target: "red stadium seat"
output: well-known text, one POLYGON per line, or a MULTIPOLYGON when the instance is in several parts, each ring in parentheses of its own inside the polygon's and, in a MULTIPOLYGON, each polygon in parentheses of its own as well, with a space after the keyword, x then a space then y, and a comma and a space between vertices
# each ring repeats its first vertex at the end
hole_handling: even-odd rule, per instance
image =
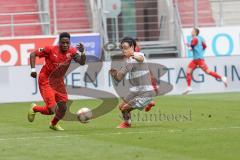
MULTIPOLYGON (((70 0, 72 1, 66 0, 58 0, 56 5, 57 7, 57 28, 59 32, 66 31, 70 32, 71 33, 76 32, 78 33, 83 32, 87 32, 84 30, 90 30, 89 18, 87 14, 87 9, 86 1, 84 0, 70 0)), ((53 5, 51 0, 50 2, 50 10, 51 24, 52 28, 51 29, 53 34, 53 29, 54 25, 53 20, 53 5)))
MULTIPOLYGON (((71 33, 75 32, 78 33, 91 31, 89 20, 90 19, 87 13, 88 8, 85 0, 57 0, 57 26, 58 32, 66 31, 71 33)), ((1 11, 0 9, 0 14, 12 13, 31 12, 38 12, 38 5, 37 0, 12 0, 8 1, 0 1, 1 11)), ((27 26, 14 26, 14 36, 37 35, 43 35, 41 24, 37 25, 27 26)), ((40 19, 38 14, 33 14, 29 15, 14 15, 14 24, 31 23, 40 23, 40 19)), ((12 35, 10 26, 0 26, 0 37, 4 37, 12 35)), ((51 23, 51 33, 54 33, 53 27, 54 29, 53 10, 52 0, 49 0, 50 15, 51 23)), ((7 24, 11 24, 11 15, 5 15, 0 17, 0 25, 7 24)))
MULTIPOLYGON (((212 13, 211 4, 209 0, 198 0, 198 22, 199 26, 216 26, 215 23, 212 13)), ((193 27, 194 23, 194 19, 193 18, 194 14, 193 9, 193 0, 178 0, 178 7, 180 14, 182 25, 184 27, 193 27)))
MULTIPOLYGON (((1 11, 0 9, 0 14, 11 13, 30 12, 38 12, 37 0, 12 0, 10 1, 0 1, 1 11)), ((14 36, 34 35, 40 35, 42 34, 41 25, 36 25, 32 26, 15 26, 14 29, 14 36)), ((14 24, 27 23, 39 23, 39 16, 36 14, 32 15, 18 15, 14 16, 14 24)), ((1 37, 6 36, 11 36, 11 27, 9 26, 5 26, 7 27, 0 27, 0 35, 1 37)), ((0 16, 0 24, 10 24, 11 22, 11 17, 9 16, 0 16)))

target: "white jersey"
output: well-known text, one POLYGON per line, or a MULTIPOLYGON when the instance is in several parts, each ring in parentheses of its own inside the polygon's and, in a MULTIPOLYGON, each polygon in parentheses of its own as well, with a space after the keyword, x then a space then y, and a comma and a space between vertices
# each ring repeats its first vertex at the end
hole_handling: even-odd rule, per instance
POLYGON ((144 55, 144 53, 140 52, 134 52, 134 54, 142 55, 144 59, 143 62, 140 62, 135 59, 132 57, 131 57, 126 60, 127 64, 123 67, 121 68, 121 72, 123 72, 125 74, 129 73, 129 80, 131 85, 130 87, 130 91, 133 92, 138 92, 140 93, 153 90, 153 88, 151 84, 150 73, 148 66, 149 65, 145 62, 147 61, 144 55))

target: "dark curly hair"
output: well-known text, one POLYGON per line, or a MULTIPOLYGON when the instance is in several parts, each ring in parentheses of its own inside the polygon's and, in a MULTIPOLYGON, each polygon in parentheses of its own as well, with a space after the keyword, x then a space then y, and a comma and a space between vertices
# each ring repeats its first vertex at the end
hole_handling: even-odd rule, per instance
POLYGON ((125 37, 121 40, 120 45, 121 50, 122 48, 122 44, 124 43, 128 43, 131 48, 133 45, 135 51, 136 44, 136 40, 130 37, 125 37))
POLYGON ((69 33, 67 32, 62 32, 59 36, 59 41, 61 38, 65 38, 65 37, 70 39, 71 37, 69 33))

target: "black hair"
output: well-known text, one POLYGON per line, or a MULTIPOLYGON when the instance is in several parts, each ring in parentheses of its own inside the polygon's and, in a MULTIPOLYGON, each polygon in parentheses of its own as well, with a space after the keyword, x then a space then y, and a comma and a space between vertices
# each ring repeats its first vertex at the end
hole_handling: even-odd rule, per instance
POLYGON ((121 40, 120 45, 121 49, 123 47, 121 47, 123 43, 128 43, 131 48, 133 45, 135 51, 136 43, 135 39, 134 39, 130 37, 125 37, 121 40))
POLYGON ((67 32, 62 32, 59 36, 59 40, 61 40, 61 38, 65 38, 65 37, 70 39, 71 37, 69 33, 67 32))
POLYGON ((197 37, 199 35, 200 31, 199 29, 195 27, 194 30, 195 30, 197 37))

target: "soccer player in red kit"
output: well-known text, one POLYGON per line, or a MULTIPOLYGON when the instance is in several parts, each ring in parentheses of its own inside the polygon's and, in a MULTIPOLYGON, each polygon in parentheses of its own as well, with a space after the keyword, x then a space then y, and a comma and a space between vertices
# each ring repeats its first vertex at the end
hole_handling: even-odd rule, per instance
POLYGON ((210 70, 206 64, 204 58, 203 53, 204 55, 204 51, 206 48, 207 47, 205 41, 202 37, 199 36, 199 32, 200 32, 198 28, 193 28, 191 35, 192 34, 191 40, 189 45, 188 43, 187 45, 190 51, 192 51, 193 55, 193 59, 189 64, 187 70, 187 78, 186 76, 187 82, 187 89, 183 94, 185 95, 192 91, 191 84, 192 77, 192 73, 195 69, 199 67, 200 68, 207 74, 217 79, 222 81, 227 88, 227 81, 226 77, 222 76, 221 76, 215 72, 210 70))
POLYGON ((43 56, 45 59, 45 64, 42 68, 40 72, 38 80, 39 88, 42 97, 45 103, 45 106, 39 106, 33 103, 28 113, 28 118, 29 122, 33 122, 35 117, 36 113, 39 112, 44 115, 50 115, 55 114, 53 118, 50 123, 50 128, 54 130, 64 130, 58 123, 64 116, 67 108, 66 104, 68 100, 68 98, 64 83, 64 76, 66 72, 70 65, 72 59, 81 65, 85 65, 86 57, 84 53, 84 47, 80 42, 76 49, 70 46, 70 33, 64 32, 59 35, 59 44, 56 46, 46 46, 45 48, 41 48, 31 53, 30 57, 31 71, 31 77, 36 78, 37 74, 35 67, 35 63, 36 57, 42 58, 43 56))

